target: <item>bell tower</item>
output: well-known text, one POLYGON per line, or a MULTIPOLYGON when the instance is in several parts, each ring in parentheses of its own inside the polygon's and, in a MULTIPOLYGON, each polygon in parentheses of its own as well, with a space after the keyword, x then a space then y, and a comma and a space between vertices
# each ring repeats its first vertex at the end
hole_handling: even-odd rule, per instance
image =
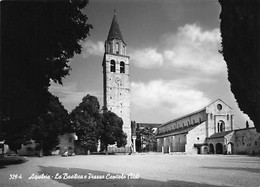
POLYGON ((131 144, 131 131, 130 108, 130 93, 129 70, 129 56, 126 55, 126 44, 123 39, 116 17, 116 13, 114 10, 114 15, 108 35, 107 39, 105 42, 105 52, 103 60, 103 78, 104 100, 104 108, 116 114, 123 119, 123 130, 127 135, 127 143, 126 147, 129 147, 131 144))

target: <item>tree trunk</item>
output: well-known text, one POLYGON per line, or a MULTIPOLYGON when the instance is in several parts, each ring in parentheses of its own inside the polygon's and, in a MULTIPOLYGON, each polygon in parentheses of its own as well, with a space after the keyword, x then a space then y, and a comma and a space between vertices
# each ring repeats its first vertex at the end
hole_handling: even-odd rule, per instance
POLYGON ((39 157, 43 157, 43 140, 41 140, 40 145, 41 148, 40 149, 39 157))
POLYGON ((108 146, 106 144, 106 155, 108 155, 108 146))

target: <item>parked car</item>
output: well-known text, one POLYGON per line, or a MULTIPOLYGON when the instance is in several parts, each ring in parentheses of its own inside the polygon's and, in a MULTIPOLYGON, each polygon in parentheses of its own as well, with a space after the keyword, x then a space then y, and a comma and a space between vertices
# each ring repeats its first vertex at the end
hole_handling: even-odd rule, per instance
POLYGON ((68 156, 75 156, 75 153, 71 150, 68 151, 68 156))
POLYGON ((65 151, 62 155, 63 157, 74 156, 75 156, 75 153, 71 150, 67 150, 69 151, 65 151))

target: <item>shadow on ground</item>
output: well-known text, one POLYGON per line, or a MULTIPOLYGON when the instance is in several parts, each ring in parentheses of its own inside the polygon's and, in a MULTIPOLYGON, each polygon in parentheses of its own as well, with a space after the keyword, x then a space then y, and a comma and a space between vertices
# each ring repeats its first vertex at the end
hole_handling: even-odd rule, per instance
POLYGON ((203 168, 217 170, 217 169, 224 170, 236 170, 249 172, 254 173, 260 173, 260 167, 259 169, 257 168, 244 168, 230 167, 201 167, 203 168))
POLYGON ((128 178, 128 174, 123 174, 109 173, 101 171, 83 169, 75 168, 69 168, 51 167, 47 167, 39 166, 40 170, 38 173, 40 175, 42 174, 51 176, 52 180, 74 187, 83 186, 98 186, 96 187, 105 186, 139 186, 156 187, 160 186, 161 187, 165 187, 169 186, 174 187, 178 187, 182 186, 189 187, 216 187, 218 186, 202 183, 197 183, 182 181, 174 181, 172 180, 165 182, 153 180, 141 179, 143 178, 135 179, 130 179, 128 178), (84 179, 67 179, 63 178, 66 174, 68 176, 75 176, 77 173, 77 176, 85 176, 88 178, 84 179), (123 176, 121 175, 125 175, 126 179, 106 179, 106 177, 117 176, 123 176), (90 175, 91 176, 99 176, 99 178, 104 178, 102 179, 91 179, 90 175), (60 179, 55 179, 55 176, 59 176, 63 177, 60 179))
POLYGON ((29 161, 23 157, 17 156, 1 156, 0 159, 0 169, 7 168, 4 166, 8 165, 12 165, 19 164, 29 161))

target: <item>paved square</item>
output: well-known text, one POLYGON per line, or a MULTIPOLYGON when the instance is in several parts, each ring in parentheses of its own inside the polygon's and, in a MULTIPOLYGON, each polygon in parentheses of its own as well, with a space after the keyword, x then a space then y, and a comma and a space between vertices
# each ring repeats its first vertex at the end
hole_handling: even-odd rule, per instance
POLYGON ((52 156, 40 158, 34 157, 27 157, 27 162, 20 164, 3 166, 0 170, 0 186, 91 186, 188 186, 192 187, 197 186, 236 186, 260 187, 260 157, 254 157, 231 155, 180 155, 176 154, 172 155, 164 154, 139 154, 137 155, 98 155, 66 157, 56 156, 52 156))

